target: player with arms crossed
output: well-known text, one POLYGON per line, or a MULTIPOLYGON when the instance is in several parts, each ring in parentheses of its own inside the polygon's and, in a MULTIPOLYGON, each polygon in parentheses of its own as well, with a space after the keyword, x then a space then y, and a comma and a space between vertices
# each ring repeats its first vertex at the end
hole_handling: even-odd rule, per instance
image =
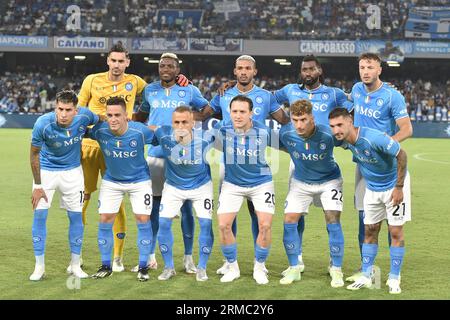
MULTIPOLYGON (((172 53, 165 53, 161 55, 158 69, 160 80, 147 85, 143 94, 143 101, 137 113, 133 114, 133 119, 140 122, 147 122, 149 126, 153 127, 166 125, 171 127, 172 121, 172 114, 176 107, 183 105, 192 107, 198 110, 208 105, 208 101, 203 97, 198 88, 189 83, 186 87, 182 87, 175 85, 180 72, 180 66, 178 56, 172 53)), ((155 256, 156 239, 159 226, 159 210, 164 183, 165 179, 164 174, 164 162, 162 146, 149 146, 147 161, 152 173, 153 199, 152 219, 153 237, 149 267, 153 269, 157 267, 155 256)), ((185 253, 183 261, 186 273, 196 273, 196 268, 192 256, 192 251, 194 239, 194 231, 195 227, 191 201, 185 201, 181 209, 181 224, 185 249, 185 253)))
MULTIPOLYGON (((316 125, 322 125, 329 126, 328 117, 329 113, 334 109, 338 107, 344 107, 350 110, 352 109, 352 104, 348 99, 344 91, 335 87, 329 87, 323 84, 323 69, 318 59, 313 55, 307 55, 302 60, 300 71, 301 84, 295 83, 285 85, 282 89, 276 90, 274 94, 278 103, 287 103, 291 104, 298 100, 302 99, 309 100, 313 106, 312 114, 316 125)), ((300 271, 304 273, 305 267, 303 260, 302 250, 303 234, 305 226, 303 215, 299 219, 297 228, 300 241, 300 249, 298 258, 300 271)), ((290 161, 289 176, 292 177, 294 166, 293 162, 290 161)), ((283 277, 287 270, 282 272, 283 277)))
POLYGON ((207 263, 212 250, 213 240, 212 222, 213 202, 213 189, 209 164, 206 161, 205 156, 213 141, 213 136, 203 136, 203 130, 194 130, 194 120, 191 108, 187 106, 179 106, 172 112, 172 126, 163 126, 157 129, 155 134, 162 148, 164 158, 166 159, 165 174, 166 179, 162 193, 159 222, 158 240, 161 253, 164 259, 165 267, 158 280, 168 280, 176 274, 173 259, 173 236, 171 228, 173 218, 179 215, 180 209, 185 201, 191 200, 197 214, 200 227, 200 233, 198 238, 199 252, 199 261, 196 276, 197 281, 204 281, 208 279, 206 271, 207 263))
POLYGON ((252 100, 245 96, 239 95, 231 99, 230 106, 231 122, 219 123, 215 126, 216 131, 216 137, 223 145, 225 168, 225 175, 219 197, 218 214, 221 248, 224 256, 228 263, 228 267, 220 280, 222 282, 230 282, 240 277, 240 272, 237 260, 237 248, 236 239, 232 231, 232 225, 245 197, 253 202, 258 220, 259 228, 258 237, 255 244, 255 257, 253 273, 253 277, 259 285, 269 283, 265 262, 269 254, 271 242, 271 232, 272 220, 275 209, 275 203, 274 186, 270 169, 265 158, 265 151, 267 146, 272 145, 272 137, 270 129, 262 123, 252 120, 252 113, 253 105, 252 100))
MULTIPOLYGON (((264 123, 269 116, 281 124, 285 124, 289 122, 289 118, 284 111, 271 92, 259 87, 254 84, 254 78, 257 74, 256 61, 252 56, 246 55, 242 55, 236 59, 235 63, 234 74, 237 80, 234 86, 224 91, 223 95, 218 94, 211 100, 210 105, 203 109, 201 113, 195 113, 196 119, 202 121, 215 114, 221 114, 224 122, 231 120, 230 115, 230 102, 235 97, 242 94, 252 100, 253 106, 252 119, 259 122, 264 123)), ((257 218, 253 204, 247 200, 249 211, 252 221, 252 233, 255 244, 259 231, 257 218)), ((220 165, 219 185, 222 184, 224 176, 224 167, 222 162, 220 165)), ((225 274, 229 264, 225 261, 224 265, 216 271, 219 274, 225 274)), ((236 238, 237 233, 237 225, 235 220, 232 226, 233 233, 236 238)))
POLYGON ((370 288, 372 284, 371 272, 378 250, 378 236, 383 220, 387 220, 392 240, 390 247, 391 266, 388 280, 389 294, 401 294, 400 281, 400 274, 405 250, 403 224, 411 220, 410 185, 410 180, 407 174, 407 156, 405 151, 401 148, 399 143, 385 133, 375 129, 354 126, 352 117, 346 109, 336 109, 329 114, 331 130, 338 141, 344 141, 343 147, 352 151, 353 155, 366 182, 366 189, 364 197, 364 210, 365 238, 362 247, 362 274, 346 289, 357 290, 364 287, 370 288))
POLYGON ((70 268, 73 275, 79 278, 85 278, 89 276, 80 268, 80 257, 84 231, 81 212, 83 203, 84 187, 83 173, 80 162, 81 154, 81 141, 88 126, 97 123, 99 117, 85 108, 77 108, 78 99, 74 91, 61 91, 56 96, 56 110, 39 117, 34 126, 32 133, 32 139, 30 151, 30 160, 33 177, 32 203, 34 214, 32 230, 33 244, 36 262, 34 271, 29 280, 34 281, 41 280, 45 273, 45 264, 44 257, 47 231, 46 224, 48 213, 55 191, 60 190, 62 207, 67 210, 69 221, 69 241, 71 252, 71 259, 70 268))
POLYGON ((100 189, 99 202, 99 209, 100 219, 98 233, 98 244, 101 256, 102 265, 92 278, 103 278, 111 275, 113 271, 111 267, 111 257, 113 242, 113 224, 120 206, 123 200, 124 195, 128 193, 137 224, 137 244, 139 252, 139 268, 137 277, 139 281, 145 281, 149 279, 147 263, 149 257, 152 240, 152 231, 150 218, 152 199, 152 188, 149 169, 145 159, 145 145, 154 142, 154 132, 140 123, 129 121, 127 117, 126 100, 120 97, 113 97, 107 100, 106 115, 109 122, 96 125, 89 132, 89 136, 99 142, 106 164, 106 169, 100 189))
MULTIPOLYGON (((359 58, 359 71, 361 82, 356 83, 352 88, 351 97, 354 107, 354 125, 357 127, 366 127, 378 130, 387 134, 393 138, 396 142, 401 142, 412 136, 413 129, 407 110, 404 98, 399 92, 388 84, 380 80, 380 76, 382 71, 381 60, 377 54, 371 53, 364 53, 359 58)), ((364 222, 364 208, 363 201, 366 188, 366 182, 364 176, 360 173, 359 163, 356 168, 355 177, 355 206, 359 214, 359 232, 358 237, 361 254, 365 231, 364 222)), ((362 274, 358 272, 345 280, 347 281, 354 281, 362 274)), ((392 240, 389 236, 389 242, 392 240)))
POLYGON ((290 284, 301 279, 301 265, 298 258, 300 251, 301 242, 298 235, 297 225, 300 218, 308 213, 308 208, 312 202, 319 202, 324 212, 329 240, 331 263, 329 273, 332 279, 331 286, 335 288, 344 286, 342 268, 342 263, 344 251, 344 237, 340 221, 340 217, 343 206, 343 183, 339 167, 334 159, 333 150, 336 143, 328 126, 316 124, 313 114, 313 104, 308 100, 299 100, 290 105, 291 123, 282 127, 279 132, 281 145, 288 151, 295 166, 294 173, 290 181, 289 192, 286 199, 285 209, 283 243, 288 257, 290 267, 281 280, 280 284, 290 284))

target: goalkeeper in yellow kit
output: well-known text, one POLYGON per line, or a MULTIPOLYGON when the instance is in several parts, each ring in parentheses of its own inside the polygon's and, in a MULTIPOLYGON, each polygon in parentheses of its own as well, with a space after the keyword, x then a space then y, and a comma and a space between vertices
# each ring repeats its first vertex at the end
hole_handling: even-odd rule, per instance
MULTIPOLYGON (((125 99, 126 103, 127 114, 130 119, 132 115, 136 97, 140 95, 147 83, 138 76, 131 74, 126 74, 125 69, 129 66, 130 62, 129 54, 125 47, 120 43, 113 45, 108 54, 107 63, 109 70, 105 72, 88 75, 84 80, 78 97, 79 105, 87 107, 93 112, 99 115, 106 115, 106 101, 111 97, 119 96, 125 99)), ((82 213, 83 223, 86 224, 86 212, 90 201, 91 195, 97 188, 97 184, 99 173, 103 176, 106 168, 103 156, 99 146, 98 142, 90 139, 83 139, 82 144, 82 157, 81 162, 84 174, 85 192, 83 209, 82 213)), ((122 201, 113 229, 114 233, 114 249, 113 272, 120 272, 124 270, 122 261, 124 244, 124 240, 126 232, 126 218, 124 204, 122 201)))

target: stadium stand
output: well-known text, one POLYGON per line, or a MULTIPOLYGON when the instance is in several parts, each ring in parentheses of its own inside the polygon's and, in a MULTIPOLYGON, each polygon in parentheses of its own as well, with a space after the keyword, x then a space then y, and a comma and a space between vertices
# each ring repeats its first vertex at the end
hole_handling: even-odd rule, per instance
MULTIPOLYGON (((72 89, 77 91, 81 87, 82 77, 69 78, 62 76, 64 70, 56 69, 51 72, 26 72, 20 69, 14 73, 6 72, 0 75, 0 112, 22 112, 27 113, 51 111, 54 106, 55 93, 62 89, 72 89)), ((449 121, 448 112, 450 108, 450 79, 445 82, 432 82, 419 79, 394 79, 393 83, 405 97, 409 112, 413 120, 428 121, 449 121)), ((229 79, 220 75, 212 76, 199 75, 191 80, 201 91, 205 98, 209 100, 216 94, 220 85, 229 79)), ((275 78, 261 77, 256 79, 255 84, 269 90, 276 90, 288 83, 296 83, 296 78, 275 78)), ((325 84, 340 88, 347 92, 351 91, 354 81, 325 78, 325 84)), ((148 82, 156 80, 156 74, 145 78, 148 82)))
POLYGON ((380 30, 359 27, 366 24, 368 3, 352 0, 280 0, 276 2, 267 0, 234 1, 239 4, 239 11, 224 13, 215 11, 214 3, 209 0, 196 0, 192 1, 180 0, 163 1, 127 0, 73 0, 70 4, 80 5, 81 11, 81 30, 75 31, 65 26, 69 15, 66 11, 67 3, 44 0, 11 0, 0 2, 0 10, 4 13, 0 19, 0 34, 23 35, 70 35, 148 37, 153 36, 172 38, 185 36, 208 37, 220 35, 230 37, 248 39, 286 39, 290 40, 305 39, 404 39, 404 26, 410 8, 416 6, 439 6, 448 5, 448 0, 396 0, 392 1, 382 0, 376 2, 382 10, 380 30), (177 15, 180 10, 186 10, 182 18, 177 15), (196 11, 198 15, 186 13, 196 11))

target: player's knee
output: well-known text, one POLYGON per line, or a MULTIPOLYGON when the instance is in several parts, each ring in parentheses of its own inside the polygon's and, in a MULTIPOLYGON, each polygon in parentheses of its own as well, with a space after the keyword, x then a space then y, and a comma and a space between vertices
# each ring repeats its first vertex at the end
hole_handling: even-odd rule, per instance
POLYGON ((103 223, 113 223, 115 219, 115 215, 113 214, 101 214, 100 217, 100 222, 103 223))
POLYGON ((269 221, 263 221, 259 223, 259 232, 263 234, 263 235, 269 233, 271 229, 271 222, 269 221))
POLYGON ((299 221, 302 216, 301 214, 286 214, 284 218, 284 222, 289 224, 296 223, 299 221))
POLYGON ((146 223, 150 220, 150 216, 148 215, 136 214, 135 216, 137 223, 146 223))
POLYGON ((226 234, 231 233, 231 225, 232 227, 231 223, 219 222, 219 230, 221 234, 226 234))

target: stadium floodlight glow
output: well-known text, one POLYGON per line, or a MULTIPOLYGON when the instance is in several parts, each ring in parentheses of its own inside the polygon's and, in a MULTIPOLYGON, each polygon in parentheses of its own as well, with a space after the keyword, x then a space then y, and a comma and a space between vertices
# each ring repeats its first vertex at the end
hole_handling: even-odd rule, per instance
POLYGON ((86 59, 86 56, 74 56, 74 59, 77 60, 81 60, 81 61, 86 59))
POLYGON ((292 63, 287 61, 285 62, 280 62, 280 65, 290 66, 292 63))
POLYGON ((70 61, 70 57, 65 57, 64 60, 66 61, 70 61))
POLYGON ((154 59, 150 59, 149 58, 148 63, 157 64, 159 63, 159 60, 154 59))
POLYGON ((184 62, 181 60, 179 60, 180 65, 182 63, 184 62))
POLYGON ((273 60, 275 61, 273 62, 280 63, 288 61, 287 60, 282 58, 278 58, 273 60))
POLYGON ((149 57, 144 57, 144 61, 148 61, 149 59, 149 57))

